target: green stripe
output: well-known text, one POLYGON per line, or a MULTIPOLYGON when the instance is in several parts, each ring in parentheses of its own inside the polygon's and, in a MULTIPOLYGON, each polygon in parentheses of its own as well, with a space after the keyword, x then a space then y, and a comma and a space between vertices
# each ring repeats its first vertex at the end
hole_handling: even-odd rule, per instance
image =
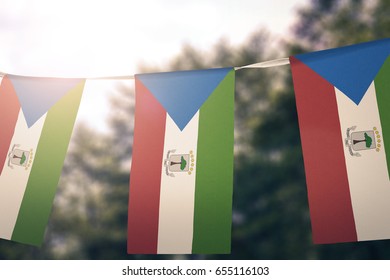
POLYGON ((82 82, 74 88, 48 111, 38 146, 31 172, 11 240, 39 246, 43 242, 44 233, 51 211, 53 199, 56 192, 57 187, 74 124, 77 114, 85 82, 82 82))
POLYGON ((378 105, 381 122, 383 138, 383 142, 386 154, 386 159, 388 168, 389 176, 390 177, 390 132, 390 112, 389 108, 390 102, 390 56, 389 56, 376 77, 374 82, 376 91, 378 105))
POLYGON ((201 108, 199 116, 199 127, 197 153, 196 187, 195 194, 193 249, 193 253, 200 254, 223 253, 230 253, 231 243, 232 206, 233 186, 233 161, 234 139, 234 81, 235 73, 232 69, 201 108))

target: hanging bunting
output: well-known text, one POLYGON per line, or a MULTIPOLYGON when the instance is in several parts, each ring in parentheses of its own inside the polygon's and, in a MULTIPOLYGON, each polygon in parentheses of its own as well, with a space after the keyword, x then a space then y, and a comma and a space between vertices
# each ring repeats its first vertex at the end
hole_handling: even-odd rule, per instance
POLYGON ((0 233, 0 238, 38 246, 42 243, 46 226, 51 210, 53 200, 57 187, 81 98, 85 81, 81 79, 67 79, 16 77, 7 75, 1 80, 0 93, 0 233))
MULTIPOLYGON (((128 213, 128 254, 210 254, 230 252, 233 184, 234 94, 235 71, 247 68, 266 68, 290 63, 293 76, 306 176, 314 243, 330 243, 385 239, 390 238, 389 205, 390 189, 389 175, 390 151, 390 115, 386 105, 390 103, 390 38, 356 45, 310 53, 238 67, 110 77, 100 77, 88 79, 135 79, 136 93, 135 122, 128 213)), ((72 79, 29 77, 0 73, 0 184, 0 238, 36 245, 41 244, 80 102, 86 78, 72 79)))
POLYGON ((334 49, 299 55, 290 58, 294 84, 307 183, 309 203, 314 243, 330 243, 385 239, 390 238, 390 205, 389 201, 390 193, 389 171, 390 157, 390 115, 387 107, 390 103, 390 38, 377 41, 334 49))
POLYGON ((230 253, 232 213, 234 122, 234 83, 235 73, 233 68, 224 68, 195 71, 189 71, 135 75, 136 97, 134 138, 130 183, 128 229, 128 254, 191 254, 230 253))

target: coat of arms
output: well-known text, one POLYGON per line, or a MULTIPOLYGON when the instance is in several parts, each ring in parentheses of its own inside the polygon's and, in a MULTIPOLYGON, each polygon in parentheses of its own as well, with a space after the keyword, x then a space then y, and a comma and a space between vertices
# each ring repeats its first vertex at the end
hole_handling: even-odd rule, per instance
POLYGON ((20 145, 16 144, 15 144, 8 155, 8 165, 10 168, 14 168, 14 166, 18 166, 23 167, 27 170, 30 166, 32 162, 33 156, 33 151, 31 148, 29 151, 20 149, 20 145))
POLYGON ((353 126, 348 128, 346 133, 347 137, 345 140, 345 143, 348 148, 349 152, 352 156, 361 157, 361 151, 368 150, 375 150, 379 153, 381 146, 382 139, 381 141, 381 136, 377 128, 375 126, 372 130, 360 131, 355 131, 357 126, 353 126))
POLYGON ((193 151, 189 151, 189 153, 181 154, 175 154, 176 150, 169 150, 166 159, 164 160, 164 164, 166 171, 166 175, 173 177, 175 177, 175 173, 180 173, 185 172, 189 175, 191 175, 194 169, 195 163, 195 157, 193 151))

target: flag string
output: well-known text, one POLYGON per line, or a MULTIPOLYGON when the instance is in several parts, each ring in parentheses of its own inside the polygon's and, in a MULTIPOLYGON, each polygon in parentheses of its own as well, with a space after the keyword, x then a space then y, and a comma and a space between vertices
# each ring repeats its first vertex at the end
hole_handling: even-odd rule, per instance
MULTIPOLYGON (((278 59, 270 60, 256 63, 237 67, 234 67, 234 70, 248 69, 253 68, 268 68, 280 66, 289 64, 289 58, 280 58, 278 59)), ((134 79, 135 75, 125 75, 121 76, 112 76, 84 77, 82 78, 93 80, 121 80, 134 79)), ((25 75, 21 75, 10 73, 0 71, 0 78, 1 78, 7 75, 24 77, 31 78, 61 78, 59 77, 42 77, 25 75)))
POLYGON ((289 58, 281 58, 279 59, 271 60, 257 63, 243 66, 239 67, 236 67, 233 69, 238 70, 248 68, 267 68, 280 66, 284 65, 288 65, 290 62, 289 63, 289 58))

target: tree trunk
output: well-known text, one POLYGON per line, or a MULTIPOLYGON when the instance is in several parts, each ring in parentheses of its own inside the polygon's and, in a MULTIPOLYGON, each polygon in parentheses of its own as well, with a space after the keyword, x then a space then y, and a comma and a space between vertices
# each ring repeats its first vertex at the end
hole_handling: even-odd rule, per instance
POLYGON ((353 144, 356 144, 362 142, 366 142, 366 140, 353 140, 353 144))

